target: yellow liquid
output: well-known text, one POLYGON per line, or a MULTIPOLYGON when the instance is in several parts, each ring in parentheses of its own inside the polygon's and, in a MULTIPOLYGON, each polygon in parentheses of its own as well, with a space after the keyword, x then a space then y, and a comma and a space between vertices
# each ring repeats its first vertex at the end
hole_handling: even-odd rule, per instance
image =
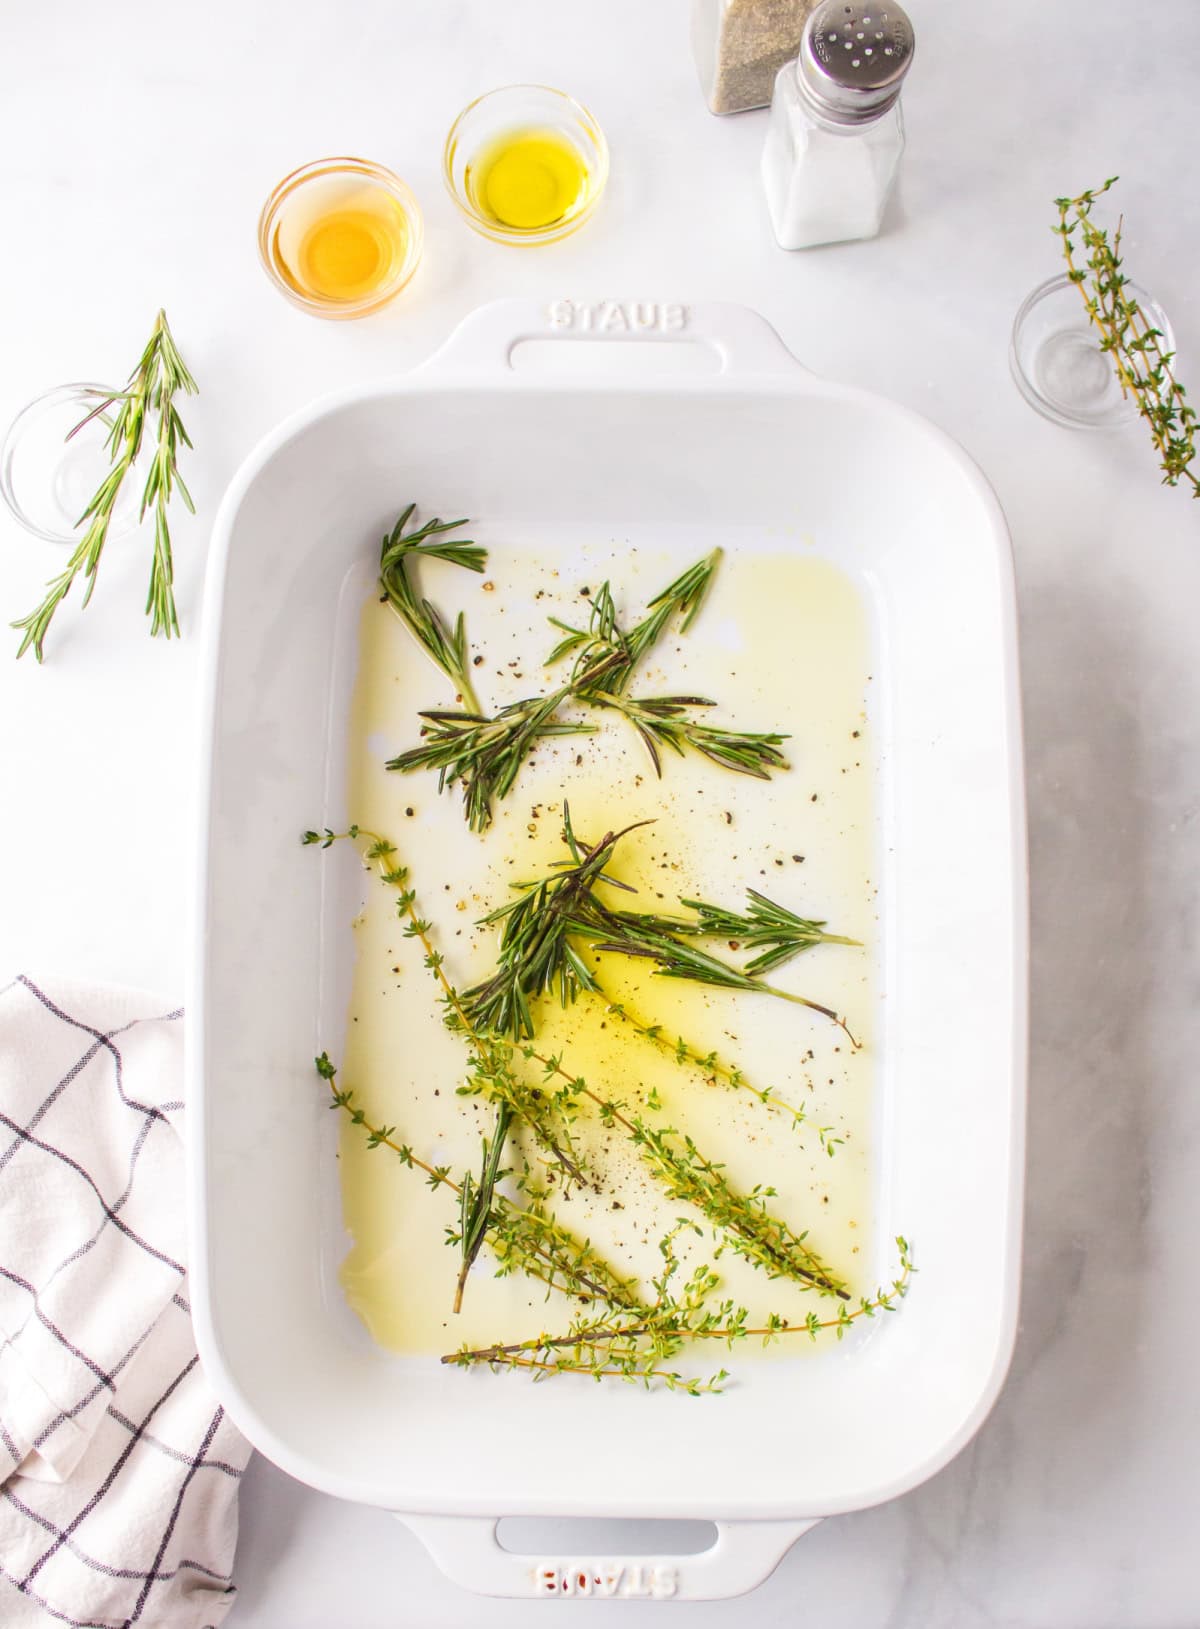
POLYGON ((290 283, 303 294, 323 300, 349 303, 364 299, 391 282, 407 255, 410 234, 404 215, 392 199, 369 188, 358 188, 332 206, 304 217, 299 206, 284 221, 273 245, 277 264, 290 283))
POLYGON ((532 230, 548 227, 568 216, 587 193, 588 172, 581 153, 568 138, 551 129, 508 132, 483 150, 467 168, 465 179, 469 196, 483 215, 507 227, 532 230))
MULTIPOLYGON (((681 896, 740 903, 749 885, 870 945, 875 935, 873 798, 866 703, 870 657, 865 607, 852 581, 816 558, 729 555, 692 635, 666 637, 646 665, 646 691, 716 694, 721 716, 749 729, 789 729, 791 769, 766 786, 694 759, 671 759, 657 781, 634 734, 605 718, 597 735, 545 742, 482 838, 467 832, 456 795, 437 795, 435 776, 388 774, 383 760, 414 739, 414 707, 453 699, 388 607, 371 595, 362 611, 358 678, 350 723, 349 808, 354 818, 397 842, 452 978, 462 988, 485 974, 495 958, 495 930, 473 926, 511 887, 561 858, 561 799, 568 797, 576 830, 588 836, 644 818, 655 822, 626 838, 617 873, 640 891, 634 908, 672 910, 681 896)), ((845 1012, 864 1048, 855 1054, 832 1024, 785 1003, 658 978, 640 963, 607 956, 597 971, 611 999, 722 1057, 810 1114, 804 1129, 674 1059, 584 997, 569 1011, 539 1003, 540 1044, 639 1109, 656 1092, 663 1109, 650 1117, 685 1129, 743 1191, 762 1181, 777 1188, 779 1210, 858 1291, 868 1292, 879 1273, 871 1227, 871 1124, 875 1065, 871 1031, 872 951, 824 945, 779 971, 776 982, 845 1012), (822 1124, 846 1140, 830 1160, 812 1128, 822 1124)), ((339 1270, 347 1301, 378 1342, 397 1351, 442 1353, 462 1343, 524 1338, 569 1321, 573 1304, 521 1275, 498 1279, 486 1246, 472 1273, 461 1315, 450 1312, 458 1257, 443 1241, 456 1216, 454 1194, 431 1190, 385 1150, 371 1151, 360 1128, 343 1123, 339 1145, 343 1216, 353 1243, 339 1270)), ((391 890, 364 876, 364 909, 353 926, 357 961, 339 1076, 374 1122, 395 1125, 422 1159, 473 1168, 492 1116, 481 1100, 454 1096, 464 1073, 464 1046, 441 1025, 434 986, 398 922, 391 890)), ((500 706, 549 682, 537 666, 509 660, 546 647, 546 614, 586 619, 576 582, 612 578, 636 609, 678 571, 681 560, 628 549, 562 576, 530 549, 506 548, 504 616, 489 596, 458 585, 477 649, 490 653, 476 675, 486 705, 500 706)), ((647 1174, 628 1141, 585 1111, 574 1126, 580 1147, 602 1176, 602 1194, 587 1190, 556 1206, 568 1224, 646 1284, 662 1267, 656 1244, 681 1210, 647 1174)), ((814 1303, 791 1283, 768 1280, 726 1251, 718 1265, 728 1293, 755 1312, 802 1318, 814 1303)), ((683 1241, 692 1261, 712 1258, 712 1239, 683 1241)))

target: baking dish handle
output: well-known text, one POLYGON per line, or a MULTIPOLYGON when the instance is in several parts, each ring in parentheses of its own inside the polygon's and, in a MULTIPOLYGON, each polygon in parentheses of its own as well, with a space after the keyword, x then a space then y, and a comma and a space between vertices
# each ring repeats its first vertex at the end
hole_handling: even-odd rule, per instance
POLYGON ((562 340, 600 344, 701 345, 717 355, 718 374, 740 377, 808 374, 766 319, 752 309, 736 303, 617 300, 582 302, 563 297, 542 302, 516 297, 491 302, 468 315, 423 367, 452 373, 514 371, 514 353, 522 343, 562 340))
POLYGON ((717 1522, 717 1541, 705 1552, 684 1555, 548 1556, 511 1553, 498 1544, 496 1519, 395 1513, 422 1543, 442 1572, 457 1584, 476 1593, 492 1596, 538 1598, 648 1599, 694 1601, 733 1597, 751 1590, 770 1576, 794 1542, 821 1518, 780 1521, 717 1522))

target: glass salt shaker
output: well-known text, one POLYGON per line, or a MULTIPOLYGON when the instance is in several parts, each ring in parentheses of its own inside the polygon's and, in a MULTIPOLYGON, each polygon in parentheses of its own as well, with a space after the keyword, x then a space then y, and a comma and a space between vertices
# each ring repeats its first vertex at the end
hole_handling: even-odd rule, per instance
POLYGON ((703 92, 712 113, 729 114, 769 105, 778 68, 797 55, 806 20, 816 0, 692 0, 692 45, 703 92))
POLYGON ((868 0, 823 0, 807 21, 797 59, 784 65, 776 77, 763 160, 763 178, 772 225, 779 244, 787 250, 876 236, 905 143, 899 96, 915 48, 911 22, 898 4, 868 0))

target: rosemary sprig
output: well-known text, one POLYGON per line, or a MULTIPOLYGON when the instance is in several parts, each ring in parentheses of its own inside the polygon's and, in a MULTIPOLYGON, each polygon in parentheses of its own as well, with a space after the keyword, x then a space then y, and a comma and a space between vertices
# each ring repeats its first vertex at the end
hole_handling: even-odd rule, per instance
POLYGON ((754 889, 747 889, 747 911, 739 913, 699 900, 681 899, 681 906, 694 913, 693 919, 670 917, 643 917, 643 923, 674 935, 721 938, 730 941, 730 949, 760 950, 760 954, 745 964, 745 973, 758 975, 783 965, 805 950, 822 943, 861 948, 861 941, 845 936, 827 933, 825 921, 802 918, 754 889))
POLYGON ((617 710, 633 725, 646 746, 658 776, 663 772, 659 747, 668 746, 682 756, 689 747, 726 768, 768 780, 771 770, 789 767, 778 746, 789 737, 776 734, 750 734, 704 723, 690 716, 693 709, 716 706, 710 699, 697 696, 673 696, 645 699, 628 698, 624 692, 639 661, 661 637, 673 615, 682 616, 681 631, 686 631, 698 613, 720 558, 719 550, 693 565, 651 602, 649 614, 627 636, 619 626, 610 585, 606 580, 592 598, 589 625, 585 630, 551 617, 550 621, 564 636, 547 658, 548 667, 574 651, 575 658, 569 687, 574 698, 617 710))
POLYGON ((579 651, 568 682, 551 692, 510 704, 489 718, 478 709, 423 711, 422 744, 387 761, 387 769, 404 773, 420 769, 438 769, 438 792, 459 783, 463 789, 464 811, 471 831, 484 831, 491 822, 493 806, 511 791, 523 762, 540 738, 593 732, 594 726, 557 721, 556 712, 570 700, 587 700, 603 685, 618 695, 640 659, 662 635, 673 616, 680 615, 685 631, 696 616, 720 556, 719 550, 689 568, 650 602, 649 614, 627 636, 618 629, 611 593, 606 582, 593 601, 590 629, 579 630, 555 621, 567 636, 551 655, 552 662, 570 650, 579 651))
MULTIPOLYGON (((597 885, 615 883, 607 870, 617 843, 632 827, 609 833, 596 845, 585 844, 572 830, 569 806, 564 802, 564 837, 571 859, 546 877, 520 887, 519 897, 484 917, 481 925, 503 923, 495 973, 466 992, 462 1000, 478 1030, 522 1041, 536 1033, 529 1000, 544 994, 557 994, 561 1006, 571 1005, 581 990, 602 996, 601 985, 576 948, 575 940, 584 940, 592 949, 653 961, 657 975, 735 990, 764 993, 819 1013, 842 1028, 855 1048, 859 1047, 844 1018, 828 1006, 765 982, 663 929, 661 917, 609 909, 596 896, 597 885)), ((625 883, 614 884, 632 893, 625 883)))
POLYGON ((483 1033, 507 1036, 518 1043, 537 1034, 529 1000, 545 994, 554 995, 564 1008, 573 1004, 580 991, 600 992, 600 985, 571 940, 592 933, 597 918, 593 890, 600 883, 633 893, 631 887, 606 873, 619 839, 645 822, 608 834, 591 848, 578 842, 571 825, 569 806, 564 801, 564 838, 574 862, 520 889, 518 896, 482 918, 479 925, 503 924, 495 972, 463 994, 463 1003, 474 1027, 483 1033))
POLYGON ((589 697, 601 706, 614 708, 633 725, 648 750, 657 775, 662 777, 661 747, 668 747, 681 756, 690 748, 724 768, 768 781, 771 771, 789 768, 779 746, 790 737, 775 733, 747 733, 707 724, 692 717, 692 709, 716 706, 712 699, 691 695, 638 699, 596 689, 589 697))
POLYGON ((1200 477, 1195 469, 1197 417, 1173 371, 1175 353, 1163 349, 1164 334, 1154 327, 1130 291, 1120 251, 1123 222, 1119 220, 1112 238, 1090 218, 1093 204, 1113 187, 1119 177, 1112 176, 1099 188, 1055 200, 1059 218, 1052 229, 1061 239, 1070 278, 1079 288, 1089 319, 1100 333, 1100 349, 1110 356, 1123 394, 1131 397, 1149 428, 1162 467, 1164 484, 1177 485, 1181 480, 1192 487, 1193 497, 1200 497, 1200 477), (1075 233, 1081 237, 1085 264, 1077 263, 1075 233))
POLYGON ((409 564, 419 559, 437 559, 480 574, 486 568, 487 550, 467 539, 448 539, 443 535, 467 524, 466 519, 444 522, 436 517, 406 535, 403 530, 415 512, 415 504, 409 504, 381 544, 379 581, 387 601, 431 660, 454 683, 459 697, 470 712, 478 714, 481 710, 470 676, 470 658, 463 613, 459 613, 453 628, 449 628, 437 607, 416 592, 409 574, 409 564))
POLYGON ((529 698, 507 705, 491 719, 470 711, 422 711, 422 744, 387 761, 386 769, 403 772, 435 767, 439 772, 438 791, 459 783, 463 788, 464 809, 470 830, 480 832, 491 824, 493 804, 507 796, 529 751, 542 738, 593 732, 592 725, 556 721, 554 715, 569 693, 565 688, 546 696, 529 698))
POLYGON ((614 931, 607 937, 594 937, 591 941, 592 949, 652 961, 657 976, 700 983, 708 986, 746 992, 757 992, 804 1007, 825 1017, 842 1029, 855 1050, 860 1046, 844 1017, 826 1005, 764 981, 668 934, 638 926, 636 917, 617 918, 614 931))
POLYGON ((72 436, 119 401, 106 441, 112 467, 79 519, 88 526, 61 573, 47 584, 47 593, 38 607, 10 626, 23 632, 17 655, 18 659, 32 646, 36 661, 42 662, 44 641, 57 608, 81 571, 86 587, 81 608, 87 607, 94 589, 116 502, 124 481, 139 455, 148 418, 157 414, 155 447, 141 500, 139 519, 154 508, 154 542, 146 610, 151 619, 150 634, 178 635, 179 628, 173 592, 173 562, 166 508, 176 487, 187 508, 194 513, 194 504, 177 467, 180 443, 192 447, 173 400, 179 391, 196 395, 197 388, 176 347, 163 310, 159 311, 149 340, 123 392, 100 404, 71 432, 72 436))
MULTIPOLYGON (((840 1341, 858 1321, 895 1311, 909 1291, 916 1270, 907 1240, 898 1236, 899 1271, 889 1286, 859 1300, 857 1307, 839 1306, 836 1316, 822 1319, 814 1310, 796 1323, 774 1313, 755 1326, 747 1310, 726 1299, 714 1305, 711 1298, 718 1282, 705 1265, 695 1271, 678 1298, 669 1292, 671 1265, 663 1280, 656 1281, 657 1296, 648 1316, 625 1314, 597 1318, 586 1312, 577 1316, 563 1335, 540 1334, 530 1340, 472 1349, 466 1346, 442 1357, 443 1364, 465 1367, 483 1364, 495 1370, 529 1370, 539 1378, 567 1372, 648 1384, 655 1380, 693 1395, 720 1390, 729 1377, 724 1369, 707 1381, 686 1381, 674 1371, 662 1368, 688 1343, 715 1339, 730 1347, 753 1338, 767 1346, 788 1336, 801 1335, 815 1341, 823 1332, 833 1330, 840 1341)), ((670 1248, 670 1235, 660 1248, 670 1248)))
POLYGON ((659 640, 674 617, 681 617, 680 632, 687 632, 698 614, 723 553, 719 548, 686 569, 648 603, 647 614, 627 635, 620 630, 610 586, 606 580, 593 598, 588 628, 583 631, 552 617, 548 620, 566 636, 546 659, 548 667, 572 651, 577 651, 570 685, 576 697, 585 698, 602 689, 616 696, 622 694, 640 660, 659 640))

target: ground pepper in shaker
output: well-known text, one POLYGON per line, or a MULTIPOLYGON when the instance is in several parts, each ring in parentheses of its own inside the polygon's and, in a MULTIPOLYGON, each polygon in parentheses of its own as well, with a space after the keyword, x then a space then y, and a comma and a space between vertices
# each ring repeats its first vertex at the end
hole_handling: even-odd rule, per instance
POLYGON ((763 160, 763 178, 773 230, 781 247, 792 249, 876 236, 905 142, 899 95, 915 48, 912 24, 904 11, 890 0, 879 4, 824 0, 808 19, 797 59, 783 66, 776 78, 763 160))
POLYGON ((798 53, 806 19, 816 0, 692 0, 692 43, 703 92, 712 113, 728 114, 769 105, 778 69, 798 53))

